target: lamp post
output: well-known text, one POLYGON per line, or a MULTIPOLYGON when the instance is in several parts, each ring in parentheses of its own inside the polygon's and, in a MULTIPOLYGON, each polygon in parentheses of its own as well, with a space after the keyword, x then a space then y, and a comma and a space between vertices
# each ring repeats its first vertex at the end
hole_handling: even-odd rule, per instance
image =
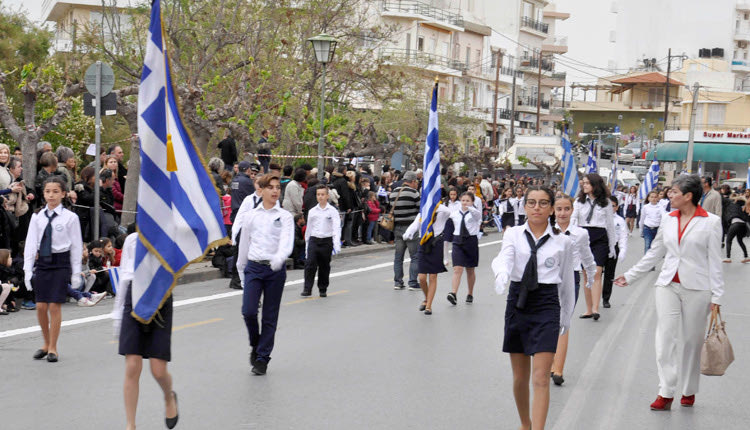
POLYGON ((653 140, 653 134, 655 126, 654 123, 650 123, 649 126, 649 140, 653 140))
POLYGON ((644 149, 644 141, 643 143, 645 132, 645 127, 646 119, 644 118, 643 118, 640 120, 641 124, 640 148, 642 152, 644 149))
POLYGON ((332 61, 338 41, 338 40, 326 34, 321 34, 308 39, 314 50, 317 62, 322 64, 321 108, 320 109, 320 137, 318 145, 318 152, 317 175, 319 181, 324 177, 324 161, 323 157, 325 140, 324 129, 325 101, 326 71, 327 64, 332 61))

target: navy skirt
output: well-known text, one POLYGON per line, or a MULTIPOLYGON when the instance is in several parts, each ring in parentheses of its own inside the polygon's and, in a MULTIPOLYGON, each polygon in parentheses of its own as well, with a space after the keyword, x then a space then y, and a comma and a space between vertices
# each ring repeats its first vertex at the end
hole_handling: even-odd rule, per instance
POLYGON ((597 266, 604 267, 608 258, 609 252, 609 243, 606 229, 599 227, 584 227, 588 232, 590 249, 594 257, 597 266))
POLYGON ((516 308, 520 287, 519 282, 511 282, 506 305, 504 338, 503 343, 503 352, 510 353, 522 353, 530 356, 540 352, 550 352, 555 353, 557 349, 557 343, 560 331, 560 306, 557 285, 551 284, 540 285, 535 291, 529 291, 525 307, 521 310, 516 308))
POLYGON ((420 245, 417 252, 418 262, 418 273, 423 274, 435 274, 442 273, 447 271, 443 262, 444 254, 444 247, 443 234, 430 240, 428 244, 420 245))
POLYGON ((515 217, 513 212, 508 212, 510 213, 504 213, 501 217, 502 226, 503 228, 516 226, 515 225, 515 217))
POLYGON ((479 252, 478 247, 478 236, 471 236, 464 238, 458 236, 454 236, 452 251, 452 263, 454 267, 456 266, 470 268, 478 267, 479 252))
POLYGON ((626 218, 635 218, 637 217, 637 213, 636 206, 633 204, 632 204, 628 206, 626 212, 626 218))
POLYGON ((452 242, 453 234, 454 236, 454 226, 453 221, 449 218, 446 222, 442 235, 444 239, 445 242, 452 242))
POLYGON ((33 276, 31 281, 37 302, 42 303, 63 303, 67 301, 67 286, 70 284, 72 272, 70 256, 70 251, 60 253, 54 253, 49 257, 39 257, 35 263, 33 276))
POLYGON ((126 294, 119 343, 119 355, 139 355, 146 359, 153 358, 169 361, 171 360, 171 345, 173 300, 171 295, 165 302, 150 324, 142 324, 131 315, 132 309, 132 298, 130 286, 128 286, 126 292, 120 292, 126 294))

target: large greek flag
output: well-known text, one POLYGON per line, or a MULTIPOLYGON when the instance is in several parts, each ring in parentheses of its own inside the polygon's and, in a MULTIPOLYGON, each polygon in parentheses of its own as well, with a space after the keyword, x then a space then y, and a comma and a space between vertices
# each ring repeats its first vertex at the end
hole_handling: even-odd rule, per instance
POLYGON ((145 324, 150 322, 169 295, 183 271, 192 262, 200 258, 226 236, 221 213, 219 196, 198 150, 194 145, 181 119, 173 89, 165 40, 162 28, 160 0, 155 0, 152 7, 149 33, 138 98, 138 132, 140 140, 141 169, 138 191, 138 209, 136 219, 139 233, 134 265, 135 269, 132 287, 133 317, 145 324))
POLYGON ((598 173, 598 167, 596 161, 596 157, 594 153, 594 143, 592 140, 589 147, 588 158, 585 169, 585 174, 592 173, 598 173))
POLYGON ((421 226, 420 224, 421 242, 423 244, 429 240, 433 235, 433 215, 440 201, 441 197, 440 160, 439 142, 437 105, 438 89, 438 83, 436 82, 433 89, 429 115, 428 127, 424 153, 423 168, 424 173, 421 193, 420 210, 421 226))
POLYGON ((639 189, 639 199, 643 200, 647 197, 649 192, 655 188, 658 183, 660 169, 658 161, 655 156, 654 159, 647 173, 644 178, 644 180, 639 189))
POLYGON ((569 140, 569 137, 566 130, 562 135, 563 157, 562 161, 563 185, 562 189, 564 194, 575 197, 578 193, 579 185, 579 180, 575 157, 572 151, 572 146, 569 140))

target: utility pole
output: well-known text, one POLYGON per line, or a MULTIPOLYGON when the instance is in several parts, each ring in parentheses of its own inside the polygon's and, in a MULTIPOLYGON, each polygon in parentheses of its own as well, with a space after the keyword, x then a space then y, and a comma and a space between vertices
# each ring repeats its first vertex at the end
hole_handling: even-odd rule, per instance
POLYGON ((697 106, 698 98, 700 87, 699 83, 695 82, 693 86, 693 96, 691 110, 691 114, 689 132, 687 154, 687 170, 688 174, 692 174, 692 166, 694 143, 694 138, 696 122, 697 110, 697 106))
POLYGON ((542 57, 543 55, 541 49, 539 53, 538 66, 538 78, 537 95, 536 128, 536 132, 539 136, 540 132, 540 119, 541 97, 541 84, 542 62, 542 57))
POLYGON ((669 105, 670 96, 669 98, 670 83, 671 63, 671 48, 669 48, 668 53, 668 63, 666 79, 665 101, 664 112, 664 119, 663 117, 664 125, 664 133, 667 128, 668 115, 669 105))
MULTIPOLYGON (((512 72, 511 104, 510 132, 510 146, 513 146, 515 141, 515 121, 517 101, 516 98, 516 88, 517 70, 514 65, 512 72)), ((506 150, 509 148, 505 148, 506 150)))
POLYGON ((496 61, 495 92, 493 100, 493 119, 492 132, 491 147, 499 149, 499 145, 497 131, 497 111, 498 105, 499 85, 499 81, 500 71, 502 63, 502 51, 498 50, 496 54, 496 61))
POLYGON ((596 161, 597 173, 599 172, 600 160, 601 144, 602 140, 602 136, 601 129, 599 129, 598 132, 598 138, 596 148, 596 161))

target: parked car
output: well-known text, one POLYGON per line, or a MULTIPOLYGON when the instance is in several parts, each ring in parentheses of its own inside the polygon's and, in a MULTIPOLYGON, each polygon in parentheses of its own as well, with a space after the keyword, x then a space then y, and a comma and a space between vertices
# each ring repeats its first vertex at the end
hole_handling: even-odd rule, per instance
POLYGON ((645 167, 647 170, 651 163, 651 161, 643 159, 638 158, 633 161, 633 167, 645 167))
POLYGON ((626 148, 622 148, 619 150, 618 157, 618 161, 622 163, 630 163, 632 164, 635 160, 635 154, 633 150, 631 149, 626 148))
POLYGON ((599 146, 601 147, 601 158, 606 159, 612 159, 612 155, 614 154, 615 150, 614 145, 607 143, 603 143, 599 146))

